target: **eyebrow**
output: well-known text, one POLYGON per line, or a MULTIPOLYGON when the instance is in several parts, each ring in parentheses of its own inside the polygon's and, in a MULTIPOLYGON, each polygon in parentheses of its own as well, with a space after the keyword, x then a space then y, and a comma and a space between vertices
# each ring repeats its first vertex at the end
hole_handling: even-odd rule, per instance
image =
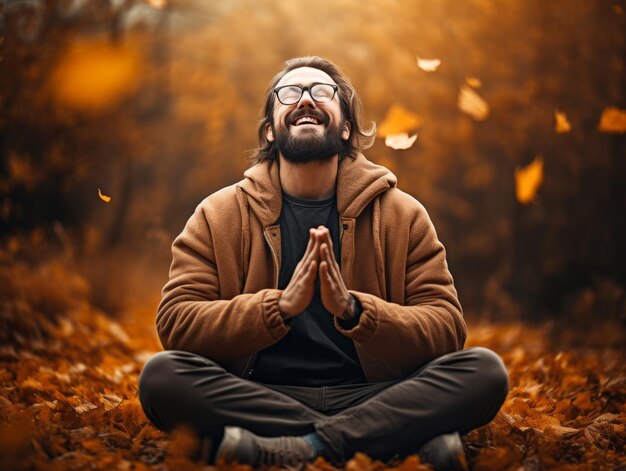
POLYGON ((320 84, 337 85, 336 83, 328 82, 312 81, 314 82, 302 83, 304 82, 292 83, 286 83, 282 85, 278 85, 274 88, 276 88, 284 86, 302 86, 300 87, 307 86, 311 86, 316 84, 320 84))

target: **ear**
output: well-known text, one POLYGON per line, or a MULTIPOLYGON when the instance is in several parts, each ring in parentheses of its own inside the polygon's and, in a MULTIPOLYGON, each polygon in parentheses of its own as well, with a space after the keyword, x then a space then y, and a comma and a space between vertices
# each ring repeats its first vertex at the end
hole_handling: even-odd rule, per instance
POLYGON ((344 141, 345 141, 349 140, 351 132, 351 124, 349 121, 345 121, 341 136, 344 141))
POLYGON ((273 133, 271 124, 267 122, 265 132, 266 138, 268 142, 273 143, 275 138, 273 133))

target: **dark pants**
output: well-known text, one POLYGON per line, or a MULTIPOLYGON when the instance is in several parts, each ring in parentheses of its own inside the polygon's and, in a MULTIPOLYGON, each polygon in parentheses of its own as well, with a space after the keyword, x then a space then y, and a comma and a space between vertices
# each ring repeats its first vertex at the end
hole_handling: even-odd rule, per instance
POLYGON ((454 431, 464 434, 492 420, 504 402, 508 389, 508 377, 501 359, 491 351, 480 346, 444 355, 423 366, 407 378, 398 381, 318 388, 275 386, 258 383, 232 375, 215 362, 195 354, 182 351, 166 351, 158 353, 147 362, 139 379, 139 397, 146 415, 157 428, 167 431, 180 424, 190 424, 200 436, 220 437, 225 425, 240 426, 262 436, 301 435, 316 431, 329 447, 332 453, 328 458, 337 463, 345 461, 358 451, 384 461, 416 452, 419 446, 434 436, 454 431))

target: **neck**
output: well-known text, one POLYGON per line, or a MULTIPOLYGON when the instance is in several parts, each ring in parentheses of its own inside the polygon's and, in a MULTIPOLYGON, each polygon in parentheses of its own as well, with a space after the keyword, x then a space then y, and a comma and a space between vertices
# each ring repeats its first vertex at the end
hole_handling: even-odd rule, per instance
POLYGON ((279 172, 282 189, 287 193, 299 198, 317 200, 324 199, 330 197, 335 191, 338 169, 338 157, 337 155, 325 161, 314 161, 301 164, 295 164, 286 160, 281 155, 279 158, 279 172))

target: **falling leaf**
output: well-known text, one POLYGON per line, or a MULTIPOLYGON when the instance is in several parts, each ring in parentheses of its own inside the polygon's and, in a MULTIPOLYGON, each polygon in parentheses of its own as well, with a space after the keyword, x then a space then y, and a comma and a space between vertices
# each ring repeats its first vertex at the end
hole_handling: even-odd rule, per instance
POLYGON ((398 134, 388 135, 385 139, 385 145, 391 148, 398 150, 407 149, 411 147, 415 142, 417 138, 417 134, 410 136, 406 133, 400 133, 398 134))
POLYGON ((422 123, 422 118, 418 115, 408 110, 402 106, 393 104, 389 109, 386 116, 378 130, 378 134, 381 136, 385 136, 403 133, 407 133, 419 127, 422 123))
POLYGON ((474 88, 479 88, 483 85, 482 84, 481 80, 475 77, 469 77, 465 79, 466 84, 471 87, 474 88))
POLYGON ((138 86, 141 75, 140 56, 130 44, 114 45, 107 41, 77 40, 65 53, 51 75, 50 82, 52 94, 59 102, 77 108, 88 110, 99 110, 116 104, 125 96, 138 86))
POLYGON ((527 204, 533 201, 539 188, 543 181, 543 159, 541 156, 537 156, 534 161, 527 166, 520 169, 516 169, 515 173, 516 191, 516 197, 519 202, 523 204, 527 204))
POLYGON ((463 112, 469 115, 478 121, 484 121, 489 115, 490 109, 488 103, 472 89, 464 85, 462 85, 459 92, 457 104, 459 109, 463 112))
POLYGON ((599 131, 607 133, 622 133, 626 132, 626 111, 615 107, 606 107, 603 112, 598 127, 599 131))
POLYGON ((554 112, 555 120, 555 132, 560 133, 567 133, 571 131, 571 125, 565 113, 557 110, 554 112))
POLYGON ((101 193, 101 191, 98 187, 98 194, 101 199, 107 203, 109 203, 110 202, 112 198, 101 193))
POLYGON ((419 68, 426 72, 433 72, 437 70, 441 63, 441 60, 436 58, 434 59, 429 59, 421 58, 417 55, 417 64, 419 68))
POLYGON ((157 9, 163 9, 166 5, 166 1, 164 0, 145 0, 146 3, 153 7, 157 9))

